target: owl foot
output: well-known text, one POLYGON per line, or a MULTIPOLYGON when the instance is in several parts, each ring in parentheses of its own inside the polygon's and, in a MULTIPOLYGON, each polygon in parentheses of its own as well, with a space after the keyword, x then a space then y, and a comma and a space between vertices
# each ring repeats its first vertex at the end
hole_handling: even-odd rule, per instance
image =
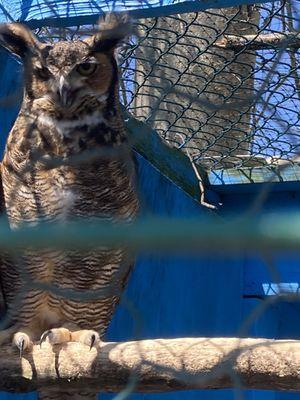
POLYGON ((21 359, 24 350, 29 350, 31 349, 33 344, 30 338, 27 333, 22 332, 18 332, 14 334, 12 344, 18 348, 20 357, 21 359))
POLYGON ((40 345, 41 347, 43 342, 47 342, 53 345, 65 343, 70 342, 79 342, 85 344, 89 346, 90 350, 95 346, 99 345, 101 342, 99 334, 95 331, 91 330, 83 330, 71 331, 67 328, 61 327, 62 328, 57 328, 45 331, 41 336, 40 341, 40 345))
POLYGON ((76 331, 72 332, 72 341, 80 342, 89 346, 90 350, 94 347, 95 347, 101 344, 101 340, 99 335, 96 331, 92 330, 78 330, 80 331, 76 331))
POLYGON ((56 344, 60 344, 72 341, 71 338, 71 332, 66 328, 60 327, 62 328, 56 328, 49 330, 45 331, 41 336, 40 341, 40 346, 41 348, 43 342, 47 342, 53 345, 56 344))

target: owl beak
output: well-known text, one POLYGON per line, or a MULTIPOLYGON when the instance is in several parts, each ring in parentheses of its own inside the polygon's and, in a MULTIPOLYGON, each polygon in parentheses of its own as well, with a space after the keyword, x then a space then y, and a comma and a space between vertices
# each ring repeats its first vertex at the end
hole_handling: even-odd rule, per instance
POLYGON ((74 92, 70 87, 64 76, 61 76, 59 80, 58 87, 58 94, 60 102, 62 106, 67 107, 71 106, 74 100, 74 92))

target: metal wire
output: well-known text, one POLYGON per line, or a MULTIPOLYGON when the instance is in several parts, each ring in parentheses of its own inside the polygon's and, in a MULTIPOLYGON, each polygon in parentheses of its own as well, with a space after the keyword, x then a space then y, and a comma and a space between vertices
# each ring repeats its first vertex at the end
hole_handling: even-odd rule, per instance
MULTIPOLYGON (((258 6, 245 6, 140 20, 136 24, 137 36, 131 39, 121 51, 120 56, 122 73, 121 86, 121 98, 128 111, 154 128, 169 145, 180 148, 190 156, 193 162, 198 163, 209 169, 224 169, 270 165, 277 166, 286 161, 290 164, 298 163, 297 156, 300 150, 299 115, 299 55, 297 47, 290 47, 290 34, 298 33, 299 21, 296 3, 282 1, 258 6), (275 34, 286 34, 287 40, 279 43, 274 40, 257 48, 256 42, 260 35, 275 34), (239 40, 246 37, 246 45, 226 47, 227 36, 237 35, 239 40)), ((70 245, 90 246, 92 238, 106 238, 115 244, 118 236, 127 240, 126 245, 133 243, 140 249, 159 248, 167 249, 174 253, 174 248, 190 249, 193 237, 199 250, 211 249, 212 241, 226 242, 226 249, 233 252, 248 249, 271 251, 275 249, 288 250, 299 248, 299 235, 295 216, 289 219, 270 219, 262 232, 256 224, 241 231, 246 221, 239 221, 226 229, 220 229, 209 220, 206 227, 204 221, 179 220, 158 222, 153 228, 154 221, 130 227, 125 231, 105 226, 99 226, 96 235, 91 226, 80 225, 76 231, 56 231, 26 232, 12 232, 3 227, 1 249, 14 249, 19 240, 24 246, 24 237, 28 238, 27 245, 42 245, 43 237, 47 247, 53 239, 53 245, 66 247, 70 245)), ((44 40, 75 39, 91 34, 96 27, 91 26, 76 26, 68 28, 43 28, 36 31, 44 40)), ((265 300, 246 318, 240 329, 240 336, 246 335, 252 322, 273 303, 281 300, 283 295, 292 300, 299 301, 299 295, 287 294, 283 289, 281 295, 265 300)), ((28 281, 22 292, 34 288, 55 292, 70 298, 101 298, 102 292, 88 291, 83 294, 42 284, 38 282, 28 281)), ((279 284, 281 279, 269 258, 266 263, 273 281, 279 284)), ((232 378, 238 391, 237 398, 243 398, 239 392, 243 385, 232 371, 232 378)), ((135 378, 127 390, 122 398, 126 398, 134 389, 135 378)), ((61 161, 52 159, 50 167, 54 167, 61 161)), ((22 293, 16 303, 16 307, 22 303, 22 293)), ((0 324, 5 327, 6 319, 0 324)), ((93 154, 88 154, 90 160, 93 154)))
MULTIPOLYGON (((277 34, 292 35, 297 32, 299 21, 297 2, 281 1, 262 5, 237 7, 138 20, 136 28, 137 34, 121 52, 122 70, 121 98, 124 104, 133 115, 151 125, 168 144, 178 147, 192 155, 194 161, 212 169, 237 168, 279 164, 283 161, 298 162, 296 156, 300 149, 299 116, 300 81, 299 74, 299 55, 298 46, 289 48, 290 37, 280 45, 271 37, 277 34), (239 38, 246 38, 245 45, 228 48, 222 46, 228 35, 235 35, 239 38), (271 38, 271 45, 264 44, 264 38, 269 34, 271 38), (262 37, 262 45, 255 49, 255 40, 262 37)), ((64 38, 75 39, 91 33, 97 27, 85 26, 55 29, 44 28, 37 33, 53 40, 64 38)))
POLYGON ((187 150, 192 154, 195 161, 213 169, 271 164, 276 164, 282 160, 291 160, 300 150, 299 117, 299 53, 297 49, 288 47, 288 41, 282 47, 275 44, 270 48, 248 49, 259 35, 296 32, 299 19, 296 12, 288 2, 275 2, 253 7, 246 6, 179 15, 139 21, 138 28, 140 37, 125 51, 123 65, 123 76, 126 105, 129 111, 152 126, 171 145, 187 150), (222 48, 218 45, 227 35, 250 36, 248 43, 239 50, 222 48))

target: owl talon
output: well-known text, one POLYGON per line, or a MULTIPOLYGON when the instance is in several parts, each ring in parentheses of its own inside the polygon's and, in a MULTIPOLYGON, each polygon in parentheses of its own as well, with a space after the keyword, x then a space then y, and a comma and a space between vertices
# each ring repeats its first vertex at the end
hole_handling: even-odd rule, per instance
POLYGON ((46 341, 52 345, 61 344, 66 343, 71 341, 71 335, 70 331, 66 328, 62 327, 58 328, 53 328, 44 332, 41 336, 40 339, 40 348, 42 344, 42 343, 46 341))
POLYGON ((90 351, 93 347, 95 343, 96 339, 96 335, 94 334, 92 334, 91 338, 90 349, 90 351))
POLYGON ((46 340, 51 334, 51 330, 48 330, 44 332, 41 336, 39 344, 40 344, 40 348, 42 347, 42 343, 46 341, 46 340))
POLYGON ((99 334, 96 331, 92 330, 80 330, 78 331, 73 331, 72 334, 72 341, 82 343, 88 346, 89 346, 89 350, 90 350, 94 347, 98 346, 101 342, 99 334))
POLYGON ((18 348, 20 357, 21 359, 24 351, 24 350, 28 350, 31 349, 32 345, 32 342, 30 338, 26 333, 22 332, 18 332, 14 335, 12 344, 18 348))
POLYGON ((16 345, 19 349, 19 357, 21 360, 23 352, 24 348, 25 342, 24 338, 19 338, 19 339, 16 343, 16 345))

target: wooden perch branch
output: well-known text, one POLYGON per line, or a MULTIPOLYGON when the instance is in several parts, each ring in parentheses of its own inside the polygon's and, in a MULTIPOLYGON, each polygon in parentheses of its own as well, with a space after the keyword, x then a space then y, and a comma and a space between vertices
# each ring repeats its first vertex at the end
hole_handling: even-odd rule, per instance
POLYGON ((300 47, 300 32, 274 33, 276 32, 268 34, 248 35, 242 36, 226 35, 219 41, 215 42, 215 46, 236 51, 240 51, 246 47, 247 50, 250 49, 256 50, 274 48, 292 48, 296 49, 300 47))
POLYGON ((98 348, 93 348, 90 352, 87 346, 76 343, 52 347, 46 343, 41 348, 35 344, 32 352, 24 355, 22 359, 9 347, 1 347, 0 352, 0 390, 11 391, 30 391, 41 387, 56 391, 63 390, 74 391, 84 387, 96 392, 105 391, 119 391, 125 387, 132 373, 136 373, 137 381, 133 391, 146 392, 162 392, 176 390, 201 389, 217 389, 234 387, 281 390, 300 390, 300 341, 286 340, 219 338, 185 338, 181 339, 163 339, 118 343, 104 343, 98 348))

